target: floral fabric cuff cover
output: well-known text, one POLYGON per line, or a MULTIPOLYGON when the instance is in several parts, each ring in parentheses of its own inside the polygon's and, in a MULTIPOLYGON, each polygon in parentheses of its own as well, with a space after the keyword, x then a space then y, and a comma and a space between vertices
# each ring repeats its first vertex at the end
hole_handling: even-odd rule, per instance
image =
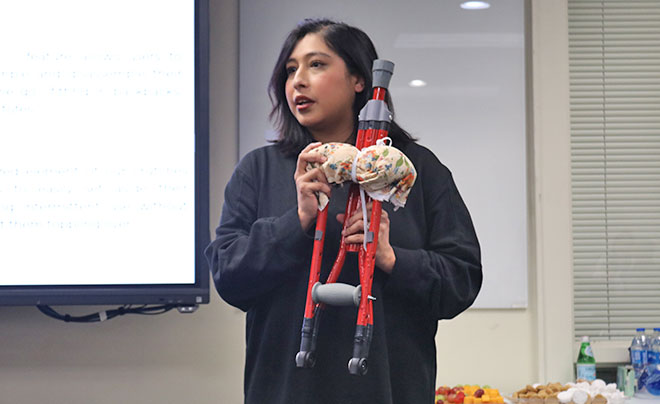
MULTIPOLYGON (((307 163, 307 171, 320 167, 331 184, 341 184, 348 181, 353 181, 354 174, 356 181, 372 199, 380 201, 389 201, 395 206, 395 210, 405 205, 409 193, 416 179, 416 170, 408 158, 399 150, 393 147, 382 144, 367 147, 360 151, 352 145, 343 143, 326 143, 312 150, 311 152, 320 154, 328 159, 322 164, 316 163, 307 163), (355 172, 353 173, 353 166, 355 162, 355 172)), ((323 209, 328 203, 328 198, 325 194, 321 193, 317 196, 319 200, 319 210, 323 209)))

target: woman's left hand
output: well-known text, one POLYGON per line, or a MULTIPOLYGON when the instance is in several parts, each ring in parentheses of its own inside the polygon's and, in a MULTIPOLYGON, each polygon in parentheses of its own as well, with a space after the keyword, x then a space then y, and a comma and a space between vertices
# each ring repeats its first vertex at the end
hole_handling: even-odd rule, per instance
MULTIPOLYGON (((375 258, 375 265, 382 269, 385 273, 391 273, 396 261, 396 257, 393 249, 389 242, 389 237, 390 223, 388 215, 385 209, 382 209, 378 239, 378 243, 375 258)), ((346 228, 342 233, 347 244, 363 244, 364 238, 364 227, 363 216, 361 207, 358 207, 353 216, 349 217, 346 228)), ((345 214, 337 214, 337 220, 343 224, 345 214)), ((367 215, 371 215, 372 202, 367 203, 367 215)))

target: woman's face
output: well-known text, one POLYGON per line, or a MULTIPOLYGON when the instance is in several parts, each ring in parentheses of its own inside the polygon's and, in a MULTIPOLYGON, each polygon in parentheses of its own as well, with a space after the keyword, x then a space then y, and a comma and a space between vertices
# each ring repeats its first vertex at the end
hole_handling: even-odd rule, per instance
POLYGON ((320 134, 332 134, 342 132, 347 129, 352 132, 354 119, 352 107, 356 92, 364 90, 364 83, 362 79, 350 74, 343 59, 328 47, 321 34, 311 33, 302 38, 297 44, 291 54, 286 64, 287 77, 285 89, 286 97, 289 108, 300 124, 308 129, 313 135, 320 134))

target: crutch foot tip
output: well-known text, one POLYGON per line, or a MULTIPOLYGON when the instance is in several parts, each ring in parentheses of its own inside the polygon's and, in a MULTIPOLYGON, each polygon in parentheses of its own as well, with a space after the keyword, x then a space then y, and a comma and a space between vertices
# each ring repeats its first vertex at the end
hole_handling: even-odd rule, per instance
POLYGON ((368 362, 366 358, 351 358, 348 363, 349 374, 358 375, 362 376, 366 374, 368 370, 368 362))
POLYGON ((310 368, 314 367, 316 361, 316 357, 314 351, 299 351, 296 356, 296 366, 302 368, 310 368))

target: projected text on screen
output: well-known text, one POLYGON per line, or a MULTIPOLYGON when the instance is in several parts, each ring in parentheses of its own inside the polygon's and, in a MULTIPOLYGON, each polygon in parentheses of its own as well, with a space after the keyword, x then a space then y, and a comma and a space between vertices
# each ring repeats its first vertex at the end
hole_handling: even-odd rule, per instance
POLYGON ((195 282, 194 254, 195 162, 194 13, 188 2, 178 1, 66 1, 6 2, 0 5, 0 38, 4 38, 0 64, 0 285, 29 285, 186 284, 195 282))

